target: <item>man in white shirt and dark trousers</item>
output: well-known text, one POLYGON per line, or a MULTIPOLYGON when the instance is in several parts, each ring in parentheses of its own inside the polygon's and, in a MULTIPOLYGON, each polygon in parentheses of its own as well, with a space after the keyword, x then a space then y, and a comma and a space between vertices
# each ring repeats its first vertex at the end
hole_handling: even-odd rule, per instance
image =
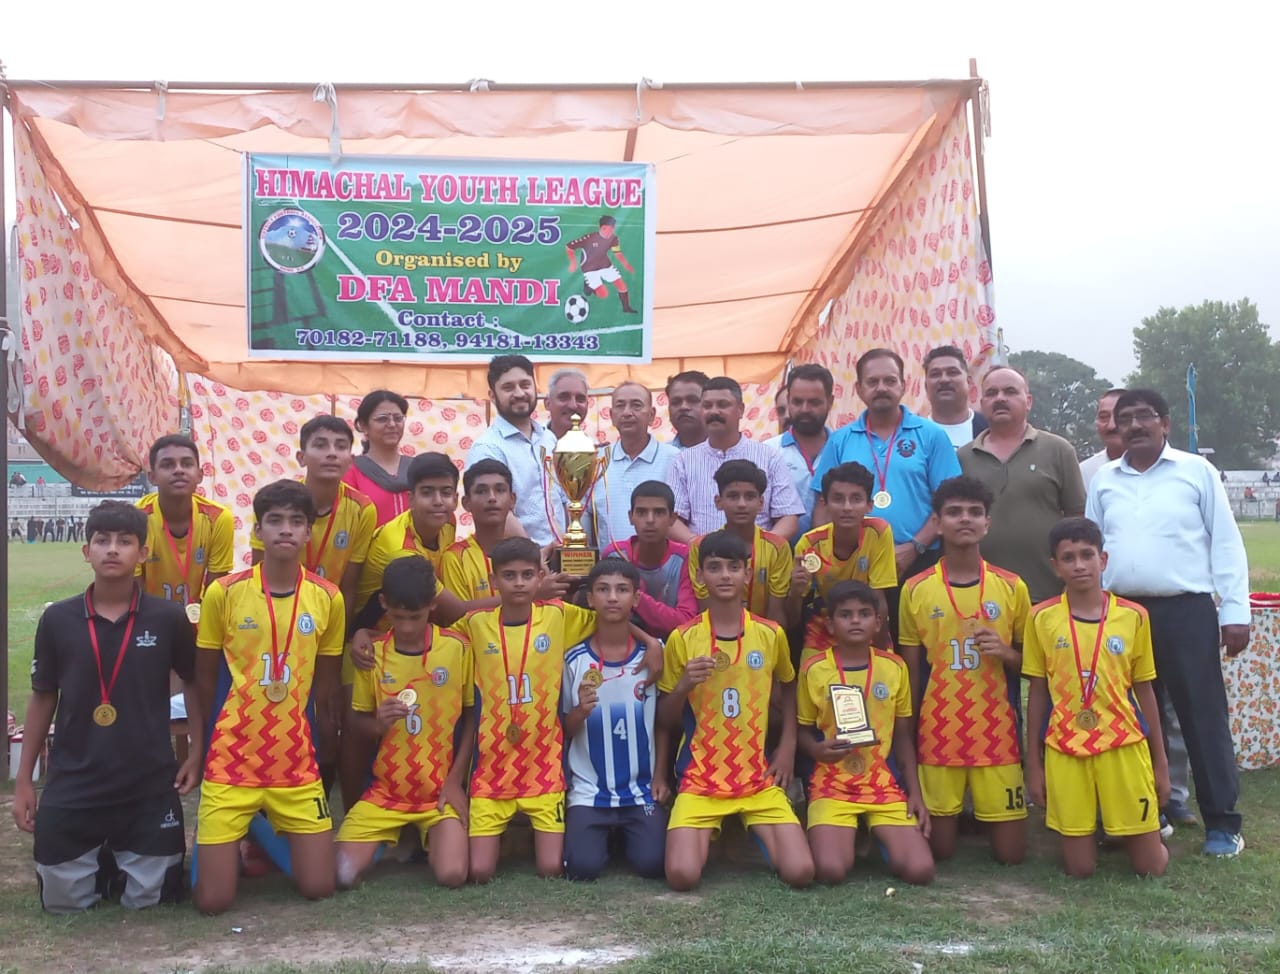
POLYGON ((1217 471, 1201 457, 1172 448, 1166 440, 1170 425, 1168 404, 1158 392, 1132 389, 1116 399, 1115 418, 1127 449, 1119 461, 1102 466, 1090 484, 1085 514, 1102 528, 1108 558, 1103 579, 1106 588, 1145 607, 1150 618, 1159 696, 1169 700, 1182 726, 1206 834, 1203 853, 1222 857, 1237 856, 1244 846, 1240 814, 1236 811, 1239 783, 1218 647, 1233 658, 1249 645, 1250 616, 1246 551, 1217 471))

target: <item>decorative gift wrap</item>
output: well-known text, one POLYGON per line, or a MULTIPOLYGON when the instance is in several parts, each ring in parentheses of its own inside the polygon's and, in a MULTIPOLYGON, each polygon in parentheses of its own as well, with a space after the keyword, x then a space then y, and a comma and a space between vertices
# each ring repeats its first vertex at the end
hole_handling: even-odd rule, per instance
POLYGON ((1251 597, 1253 630, 1247 650, 1234 659, 1223 658, 1223 671, 1231 718, 1231 725, 1238 766, 1244 771, 1280 765, 1280 727, 1277 723, 1277 702, 1280 698, 1280 593, 1254 593, 1251 597))

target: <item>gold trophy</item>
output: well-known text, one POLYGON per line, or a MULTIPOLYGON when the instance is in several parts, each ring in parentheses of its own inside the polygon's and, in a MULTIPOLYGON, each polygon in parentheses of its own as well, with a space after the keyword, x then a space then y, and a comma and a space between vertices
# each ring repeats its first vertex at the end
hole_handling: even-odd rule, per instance
POLYGON ((552 480, 559 485, 568 499, 567 524, 558 553, 558 570, 572 576, 585 577, 598 560, 599 552, 588 545, 588 538, 581 521, 586 500, 608 461, 608 456, 599 452, 587 434, 581 427, 581 417, 575 414, 571 418, 572 426, 557 442, 551 454, 542 450, 542 460, 548 479, 548 491, 552 480))
POLYGON ((864 693, 861 687, 842 685, 831 685, 829 688, 836 731, 835 736, 837 740, 849 743, 856 747, 877 743, 877 738, 874 730, 870 725, 864 693))

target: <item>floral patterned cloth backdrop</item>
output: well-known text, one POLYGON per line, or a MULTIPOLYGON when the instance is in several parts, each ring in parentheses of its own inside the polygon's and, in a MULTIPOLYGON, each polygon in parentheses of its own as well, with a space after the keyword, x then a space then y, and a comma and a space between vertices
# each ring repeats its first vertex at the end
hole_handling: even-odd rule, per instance
POLYGON ((1272 604, 1254 606, 1252 614, 1253 631, 1249 648, 1233 660, 1224 659, 1223 669, 1231 718, 1231 725, 1238 765, 1243 769, 1263 768, 1280 764, 1280 725, 1277 721, 1277 703, 1280 699, 1280 605, 1272 604))

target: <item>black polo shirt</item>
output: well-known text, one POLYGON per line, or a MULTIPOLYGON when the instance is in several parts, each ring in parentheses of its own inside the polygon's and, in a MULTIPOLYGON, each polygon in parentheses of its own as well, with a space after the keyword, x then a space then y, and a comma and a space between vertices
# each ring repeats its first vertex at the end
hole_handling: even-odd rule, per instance
POLYGON ((59 693, 49 763, 49 779, 41 801, 60 807, 83 808, 119 803, 162 794, 172 788, 177 769, 169 729, 170 669, 186 680, 194 679, 195 643, 193 629, 180 605, 144 593, 139 596, 133 630, 109 701, 118 711, 113 725, 101 728, 93 720, 93 711, 101 702, 101 693, 88 626, 94 624, 99 643, 104 681, 109 683, 129 621, 128 612, 114 623, 94 613, 91 621, 85 593, 49 605, 38 622, 31 679, 33 691, 59 693))

